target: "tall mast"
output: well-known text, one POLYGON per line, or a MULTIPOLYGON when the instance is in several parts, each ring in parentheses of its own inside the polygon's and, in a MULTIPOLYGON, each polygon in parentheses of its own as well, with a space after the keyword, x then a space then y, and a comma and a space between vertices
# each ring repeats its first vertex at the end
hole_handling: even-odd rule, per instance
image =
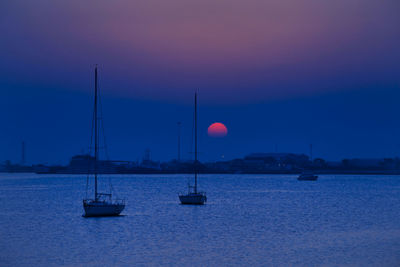
POLYGON ((97 66, 96 64, 95 71, 95 91, 94 110, 94 119, 95 137, 95 141, 94 164, 95 185, 95 200, 96 202, 98 198, 97 189, 97 178, 98 172, 97 168, 98 154, 98 126, 97 103, 98 96, 97 79, 97 66))
POLYGON ((195 118, 194 117, 195 121, 195 165, 194 169, 195 177, 195 183, 194 190, 196 194, 197 192, 197 179, 198 171, 197 166, 198 162, 197 155, 197 92, 195 92, 195 110, 194 114, 195 118))

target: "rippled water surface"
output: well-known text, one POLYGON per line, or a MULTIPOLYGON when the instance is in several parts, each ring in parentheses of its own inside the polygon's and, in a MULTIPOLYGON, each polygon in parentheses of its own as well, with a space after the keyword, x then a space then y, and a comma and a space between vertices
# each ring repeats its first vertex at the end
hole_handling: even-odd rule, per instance
MULTIPOLYGON (((120 197, 126 198, 127 204, 122 216, 111 218, 83 218, 82 199, 85 195, 86 177, 69 175, 0 174, 0 266, 150 266, 246 266, 400 266, 400 176, 368 176, 322 175, 317 182, 299 182, 293 175, 201 175, 200 186, 208 195, 208 203, 204 206, 183 206, 178 204, 178 193, 185 191, 187 175, 133 175, 111 176, 114 187, 120 197)), ((101 181, 109 181, 107 176, 101 181)))

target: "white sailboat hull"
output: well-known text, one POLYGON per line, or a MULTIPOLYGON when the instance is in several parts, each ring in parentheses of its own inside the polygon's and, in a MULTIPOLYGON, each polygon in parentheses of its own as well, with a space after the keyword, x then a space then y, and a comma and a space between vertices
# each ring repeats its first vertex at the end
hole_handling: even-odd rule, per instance
POLYGON ((90 202, 86 202, 84 201, 83 205, 85 212, 84 216, 87 217, 91 217, 112 216, 118 216, 124 210, 125 206, 125 204, 121 203, 99 202, 92 201, 90 202))

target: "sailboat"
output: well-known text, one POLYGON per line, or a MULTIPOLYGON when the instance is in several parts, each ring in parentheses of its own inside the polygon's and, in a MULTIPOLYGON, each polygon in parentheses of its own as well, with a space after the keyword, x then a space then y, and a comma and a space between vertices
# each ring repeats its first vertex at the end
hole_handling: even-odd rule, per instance
POLYGON ((195 141, 195 152, 194 169, 194 186, 190 186, 190 183, 188 186, 188 193, 186 194, 180 194, 179 197, 181 204, 194 205, 203 205, 207 200, 206 193, 204 192, 199 192, 198 189, 198 182, 197 184, 198 176, 198 163, 197 138, 197 92, 195 92, 195 96, 194 101, 195 102, 194 109, 194 119, 195 129, 194 133, 195 141))
POLYGON ((97 86, 98 82, 97 75, 97 65, 95 68, 95 85, 94 108, 94 114, 93 118, 94 122, 94 144, 95 142, 94 151, 94 166, 93 170, 94 180, 94 199, 83 199, 83 207, 85 212, 84 217, 118 216, 124 209, 125 207, 125 201, 119 199, 113 200, 111 191, 110 189, 110 193, 98 193, 99 153, 99 130, 100 126, 98 114, 98 103, 99 95, 97 86))
POLYGON ((317 174, 316 176, 312 171, 305 171, 301 173, 297 179, 300 181, 316 181, 318 178, 317 174))
MULTIPOLYGON (((297 179, 300 181, 316 181, 318 178, 318 176, 314 174, 315 173, 311 170, 307 171, 304 171, 299 175, 297 179)), ((310 155, 311 165, 313 160, 312 155, 312 143, 310 146, 310 155)))

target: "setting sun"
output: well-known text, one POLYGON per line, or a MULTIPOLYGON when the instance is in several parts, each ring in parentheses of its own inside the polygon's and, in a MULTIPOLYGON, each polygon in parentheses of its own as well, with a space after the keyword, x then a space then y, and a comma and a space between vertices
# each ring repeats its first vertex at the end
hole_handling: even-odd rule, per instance
POLYGON ((224 124, 219 122, 216 122, 212 124, 208 127, 208 135, 212 137, 222 137, 226 136, 228 132, 227 128, 224 124))

